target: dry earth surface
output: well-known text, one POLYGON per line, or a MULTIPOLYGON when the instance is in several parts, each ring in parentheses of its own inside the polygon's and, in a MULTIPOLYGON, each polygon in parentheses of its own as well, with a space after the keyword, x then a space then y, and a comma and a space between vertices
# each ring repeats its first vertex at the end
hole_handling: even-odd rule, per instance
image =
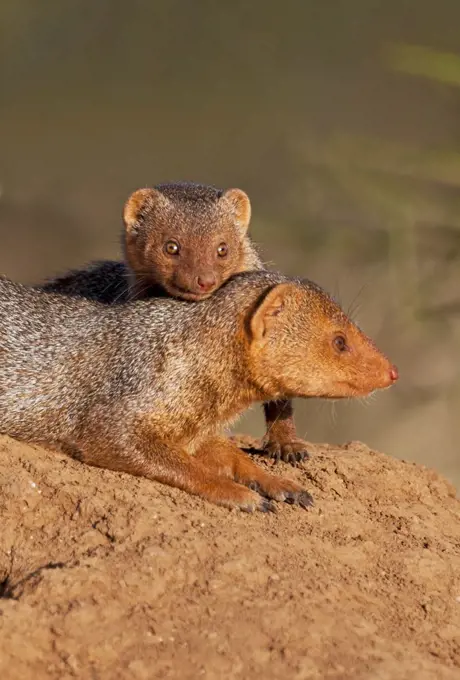
MULTIPOLYGON (((219 678, 398 680, 452 680, 460 678, 460 505, 451 486, 435 472, 385 456, 355 442, 343 447, 312 445, 312 459, 296 469, 281 463, 273 470, 300 481, 315 495, 315 507, 309 511, 283 504, 277 514, 246 514, 215 507, 177 490, 127 475, 91 468, 60 455, 2 437, 0 441, 0 676, 3 680, 84 679, 219 678)), ((254 444, 246 437, 240 444, 254 444)))

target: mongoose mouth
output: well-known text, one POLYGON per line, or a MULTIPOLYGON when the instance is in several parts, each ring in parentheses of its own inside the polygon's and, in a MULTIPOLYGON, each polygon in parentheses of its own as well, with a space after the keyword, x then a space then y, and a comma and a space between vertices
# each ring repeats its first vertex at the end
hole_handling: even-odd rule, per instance
POLYGON ((173 296, 182 299, 192 301, 199 301, 204 300, 210 297, 214 291, 214 289, 210 291, 202 292, 195 292, 177 285, 171 285, 171 283, 168 287, 168 292, 173 296))
POLYGON ((396 367, 392 366, 390 369, 374 379, 353 382, 354 381, 341 381, 337 383, 337 395, 332 396, 329 398, 340 399, 338 398, 361 397, 365 397, 377 390, 389 389, 399 378, 399 373, 396 367))

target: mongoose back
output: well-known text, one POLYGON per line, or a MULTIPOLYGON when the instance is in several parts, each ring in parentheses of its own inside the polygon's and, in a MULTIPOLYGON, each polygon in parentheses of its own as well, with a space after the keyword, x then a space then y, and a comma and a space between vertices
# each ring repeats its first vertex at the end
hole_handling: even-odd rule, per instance
MULTIPOLYGON (((124 262, 96 262, 83 269, 70 272, 41 286, 45 290, 80 296, 110 304, 151 297, 163 297, 167 295, 190 301, 200 301, 210 296, 232 275, 244 271, 262 269, 263 265, 248 235, 252 207, 247 194, 240 189, 219 189, 213 186, 190 183, 169 183, 135 191, 127 200, 123 213, 122 245, 125 257, 124 262)), ((307 444, 296 435, 291 401, 283 399, 263 405, 268 429, 264 442, 265 453, 276 459, 294 462, 307 457, 307 444)))
POLYGON ((65 450, 86 463, 142 476, 179 488, 221 505, 246 510, 273 510, 275 501, 286 501, 306 506, 312 502, 310 494, 293 482, 268 474, 220 433, 223 426, 233 420, 252 403, 293 396, 329 398, 360 396, 395 383, 397 370, 321 288, 308 281, 288 279, 282 275, 261 271, 236 275, 208 299, 193 305, 168 298, 137 301, 119 307, 43 292, 0 278, 0 433, 65 450))

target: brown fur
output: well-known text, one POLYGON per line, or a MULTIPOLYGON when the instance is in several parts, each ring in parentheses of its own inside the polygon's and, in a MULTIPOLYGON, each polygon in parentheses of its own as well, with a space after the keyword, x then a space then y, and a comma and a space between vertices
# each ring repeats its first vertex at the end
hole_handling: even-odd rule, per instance
MULTIPOLYGON (((246 193, 239 189, 220 190, 212 186, 188 183, 171 183, 137 190, 128 198, 123 211, 124 228, 122 238, 125 262, 100 262, 59 277, 41 286, 44 290, 82 296, 110 304, 155 296, 160 297, 167 295, 191 301, 204 300, 212 294, 235 273, 264 268, 247 232, 251 216, 251 203, 246 193), (179 252, 172 254, 167 252, 167 244, 175 244, 179 252), (218 249, 224 243, 226 251, 225 257, 218 256, 218 249)), ((293 417, 293 406, 287 399, 264 405, 267 428, 264 444, 266 455, 294 463, 307 457, 306 443, 297 437, 293 417)))
POLYGON ((198 495, 216 504, 248 510, 274 510, 273 501, 285 501, 307 506, 312 502, 311 496, 292 481, 271 477, 221 434, 222 427, 236 418, 253 402, 298 397, 340 398, 365 395, 374 390, 390 386, 397 378, 396 369, 321 289, 309 281, 291 280, 278 274, 261 271, 236 275, 209 298, 195 305, 167 298, 138 301, 119 306, 106 305, 36 290, 0 278, 0 432, 23 440, 34 441, 69 452, 89 464, 147 477, 198 495))
POLYGON ((158 284, 174 297, 195 301, 207 298, 233 274, 244 270, 262 268, 256 252, 247 239, 251 211, 248 196, 240 189, 219 190, 214 187, 190 184, 164 184, 152 189, 141 189, 133 193, 126 203, 123 216, 125 228, 123 247, 130 274, 130 297, 137 299, 144 296, 143 291, 158 284), (171 243, 178 249, 178 253, 168 253, 165 246, 171 243), (220 257, 218 251, 220 246, 224 246, 225 250, 220 257), (206 286, 200 286, 202 279, 206 286))

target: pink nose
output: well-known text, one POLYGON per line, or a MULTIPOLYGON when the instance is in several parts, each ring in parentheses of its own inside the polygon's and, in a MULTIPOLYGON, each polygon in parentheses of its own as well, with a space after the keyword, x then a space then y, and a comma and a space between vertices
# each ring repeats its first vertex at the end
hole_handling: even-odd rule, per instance
POLYGON ((216 284, 216 280, 215 276, 207 274, 209 275, 203 275, 197 277, 197 284, 200 290, 207 292, 213 288, 214 288, 216 284))
POLYGON ((393 382, 397 381, 399 377, 399 373, 398 370, 396 366, 392 366, 392 367, 390 370, 390 380, 393 382))

